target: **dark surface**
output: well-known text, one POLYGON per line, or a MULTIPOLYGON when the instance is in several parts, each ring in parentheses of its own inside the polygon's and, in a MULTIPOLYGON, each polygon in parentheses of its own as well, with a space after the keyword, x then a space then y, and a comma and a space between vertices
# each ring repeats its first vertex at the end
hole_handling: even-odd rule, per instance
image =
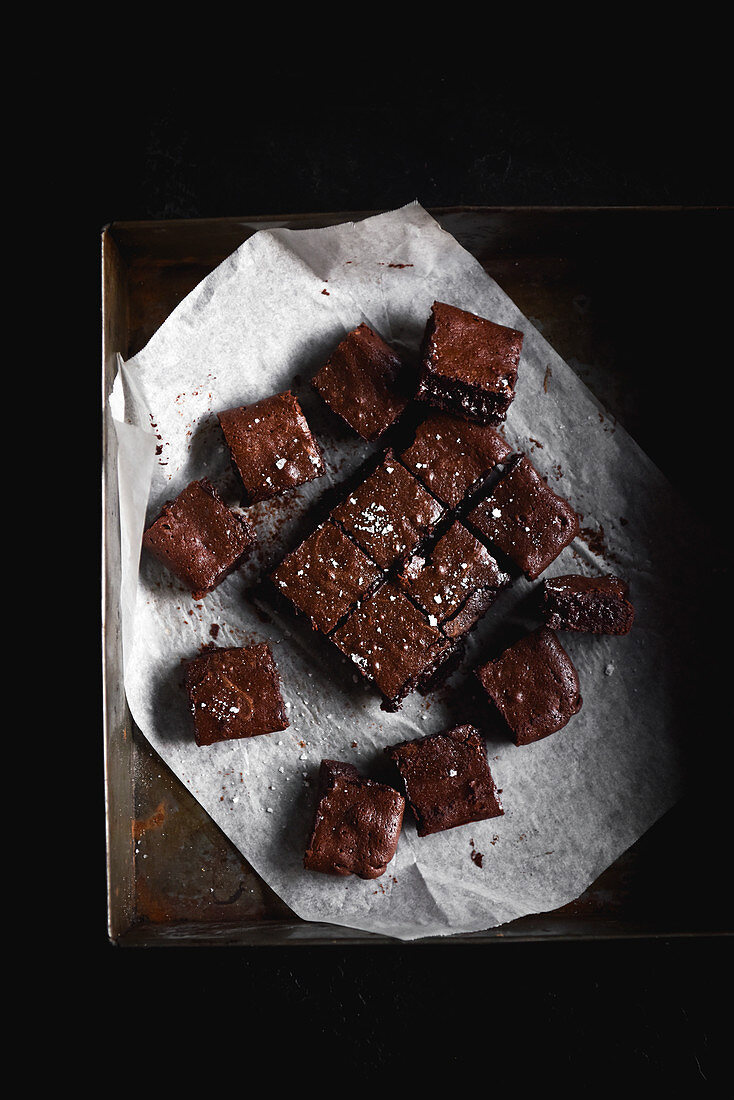
POLYGON ((130 91, 106 93, 107 127, 120 151, 114 170, 101 184, 105 199, 102 219, 185 218, 299 211, 390 208, 417 197, 425 207, 472 204, 566 205, 713 204, 731 201, 730 160, 723 126, 726 72, 711 67, 701 84, 685 78, 670 53, 670 71, 657 78, 649 55, 636 72, 634 65, 593 52, 593 59, 576 53, 566 70, 546 59, 533 78, 515 76, 505 83, 493 62, 453 72, 434 60, 418 80, 407 78, 398 59, 360 65, 358 79, 324 78, 314 70, 274 61, 265 78, 251 70, 220 74, 208 89, 182 78, 157 80, 153 70, 131 104, 130 91))
MULTIPOLYGON (((213 108, 222 84, 184 78, 188 59, 156 81, 144 68, 105 80, 103 120, 89 138, 95 169, 87 175, 83 218, 94 268, 99 228, 113 220, 390 208, 417 197, 424 206, 558 204, 666 205, 730 203, 732 192, 723 108, 726 71, 709 58, 704 79, 694 81, 687 68, 697 44, 673 51, 634 37, 612 62, 575 56, 567 67, 546 57, 529 82, 525 57, 512 80, 500 80, 486 61, 469 76, 449 77, 435 69, 408 80, 418 61, 367 64, 334 95, 333 75, 272 64, 265 78, 240 57, 224 110, 213 108), (668 72, 653 71, 650 58, 670 56, 668 72)), ((75 970, 93 956, 94 972, 87 980, 87 1012, 100 1010, 109 1033, 158 1058, 192 1037, 195 1023, 214 1012, 216 1036, 196 1039, 213 1081, 224 1041, 235 1040, 249 1074, 262 1070, 274 1086, 282 1080, 273 1043, 312 1081, 315 1056, 326 1045, 329 1070, 378 1069, 389 1084, 405 1052, 414 1085, 416 1066, 462 1074, 470 1067, 516 1090, 540 1072, 562 1088, 568 1075, 584 1074, 587 1088, 672 1081, 682 1086, 716 1082, 726 1071, 731 1023, 727 995, 732 940, 705 938, 411 948, 118 949, 106 943, 101 784, 90 867, 96 887, 90 905, 74 904, 78 952, 62 951, 75 970)), ((676 376, 704 375, 703 393, 715 390, 721 369, 715 320, 728 297, 707 239, 720 225, 688 240, 684 254, 663 230, 619 242, 627 261, 625 285, 599 269, 596 302, 627 351, 620 369, 642 380, 627 423, 656 461, 684 491, 697 489, 702 510, 719 496, 715 480, 702 483, 692 463, 680 468, 680 396, 676 376), (652 257, 663 258, 668 276, 649 278, 652 257)), ((695 909, 722 890, 720 823, 712 806, 692 796, 691 832, 706 839, 695 867, 673 852, 648 885, 695 909)), ((693 427, 696 453, 723 457, 725 440, 706 421, 693 427)), ((114 59, 128 67, 137 52, 114 59)))

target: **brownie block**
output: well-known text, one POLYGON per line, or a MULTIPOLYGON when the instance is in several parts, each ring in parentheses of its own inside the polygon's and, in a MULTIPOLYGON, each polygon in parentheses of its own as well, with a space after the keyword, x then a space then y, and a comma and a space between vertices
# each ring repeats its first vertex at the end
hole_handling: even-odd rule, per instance
POLYGON ((524 454, 500 479, 492 491, 467 517, 467 522, 511 559, 530 579, 536 579, 577 535, 579 530, 578 518, 573 508, 551 489, 524 454))
POLYGON ((543 612, 546 625, 552 629, 616 635, 623 635, 629 632, 633 624, 635 612, 628 598, 629 589, 626 582, 612 575, 593 577, 578 575, 564 575, 544 580, 543 588, 543 612))
POLYGON ((514 397, 523 339, 523 333, 445 303, 434 302, 423 340, 416 397, 462 417, 483 424, 503 421, 514 397))
POLYGON ((455 508, 500 464, 507 460, 512 452, 505 439, 491 427, 473 423, 444 413, 436 413, 431 415, 418 426, 413 444, 401 454, 401 460, 436 497, 451 508, 455 508))
POLYGON ((270 578, 279 591, 288 598, 295 607, 310 619, 313 628, 327 634, 334 629, 355 604, 368 593, 384 575, 354 541, 339 527, 328 521, 320 526, 273 571, 270 578))
POLYGON ((250 405, 224 410, 217 416, 230 452, 231 460, 241 482, 244 501, 249 504, 269 499, 321 476, 325 472, 320 448, 313 437, 297 397, 291 391, 285 391, 250 405))
POLYGON ((410 398, 405 391, 404 365, 400 357, 379 335, 363 323, 347 334, 312 380, 312 384, 323 399, 344 421, 366 441, 375 441, 400 417, 410 398))
POLYGON ((479 731, 471 725, 461 725, 448 731, 405 742, 386 748, 385 752, 394 762, 403 781, 406 797, 417 823, 417 833, 421 837, 473 822, 504 815, 504 811, 491 774, 483 741, 479 731))
POLYGON ((333 760, 323 760, 320 769, 318 803, 313 827, 304 858, 304 869, 342 876, 353 874, 363 879, 375 879, 383 874, 396 853, 405 807, 404 797, 392 788, 364 777, 350 764, 333 760))
POLYGON ((200 599, 213 589, 236 568, 255 542, 255 535, 247 521, 226 506, 207 478, 191 483, 172 501, 166 503, 157 517, 143 533, 143 546, 157 558, 189 588, 196 599, 200 599))
POLYGON ((489 662, 475 670, 480 682, 514 736, 515 744, 524 745, 537 741, 563 728, 580 709, 582 704, 577 671, 554 632, 546 627, 541 627, 508 648, 496 659, 489 662))
POLYGON ((382 569, 386 570, 415 549, 433 530, 443 513, 441 505, 395 457, 392 451, 387 451, 379 466, 339 505, 331 512, 331 519, 342 527, 382 569))
POLYGON ((184 676, 193 718, 196 743, 203 746, 226 740, 242 739, 285 729, 289 726, 280 689, 280 681, 270 648, 266 643, 247 647, 215 648, 189 662, 184 676))
POLYGON ((382 709, 397 710, 405 696, 417 686, 420 679, 429 676, 449 648, 449 642, 441 633, 395 584, 388 581, 379 586, 366 600, 357 606, 331 636, 336 646, 357 665, 364 677, 375 684, 383 696, 382 709))
POLYGON ((432 625, 441 627, 450 622, 449 634, 455 637, 471 628, 480 614, 487 610, 500 590, 510 582, 509 575, 501 571, 497 563, 483 544, 470 533, 459 521, 455 521, 446 533, 438 540, 428 560, 416 554, 403 566, 398 578, 402 587, 426 613, 432 625), (465 606, 471 598, 470 607, 465 606), (453 620, 458 615, 458 623, 453 620))

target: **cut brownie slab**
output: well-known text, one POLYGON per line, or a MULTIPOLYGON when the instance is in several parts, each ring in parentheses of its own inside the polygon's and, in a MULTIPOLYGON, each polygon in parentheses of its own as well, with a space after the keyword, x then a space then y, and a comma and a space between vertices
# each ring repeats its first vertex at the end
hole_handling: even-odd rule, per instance
POLYGON ((417 397, 464 418, 485 424, 503 421, 514 397, 523 338, 521 332, 445 303, 434 302, 423 340, 417 397))
POLYGON ((629 589, 626 582, 615 576, 590 577, 579 575, 565 575, 544 580, 543 588, 543 612, 547 626, 552 629, 616 635, 623 635, 629 633, 634 620, 634 609, 628 598, 629 589))
POLYGON ((446 533, 438 540, 428 560, 416 554, 405 564, 399 575, 399 583, 427 614, 431 625, 447 627, 451 637, 466 632, 489 607, 501 589, 511 581, 509 575, 501 571, 497 563, 483 544, 470 533, 459 521, 455 521, 446 533))
POLYGON ((386 581, 350 614, 331 636, 336 646, 357 665, 364 677, 375 684, 383 696, 382 709, 396 711, 407 694, 414 689, 422 678, 428 678, 449 649, 449 642, 441 633, 395 584, 386 581))
POLYGON ((366 441, 375 441, 400 417, 410 398, 405 391, 404 365, 397 353, 376 333, 364 323, 347 334, 312 380, 313 386, 330 407, 355 431, 366 441))
POLYGON ((313 628, 328 634, 344 617, 376 584, 383 576, 382 572, 341 528, 327 520, 273 570, 270 579, 282 594, 288 598, 295 607, 310 619, 313 628))
POLYGON ((319 781, 319 798, 313 827, 304 858, 304 869, 342 876, 353 874, 363 879, 373 879, 382 876, 396 853, 405 807, 405 798, 392 788, 364 777, 350 764, 333 760, 322 760, 319 781))
POLYGON ((563 648, 554 632, 546 627, 541 627, 505 650, 500 656, 477 669, 476 673, 483 687, 510 729, 518 746, 537 741, 563 728, 582 706, 578 675, 570 658, 563 648))
POLYGON ((385 752, 396 764, 404 785, 406 797, 417 822, 417 832, 420 837, 470 823, 503 815, 503 810, 488 763, 485 747, 479 731, 471 725, 461 725, 448 731, 405 742, 386 748, 385 752))
POLYGON ((489 495, 467 515, 467 522, 511 559, 531 579, 536 579, 577 535, 579 530, 578 518, 573 508, 562 498, 552 490, 526 457, 522 456, 501 478, 489 495))
POLYGON ((249 647, 214 648, 188 663, 185 676, 197 745, 204 746, 226 740, 247 738, 286 729, 289 725, 280 689, 280 679, 269 647, 266 643, 249 647))
POLYGON ((143 546, 156 557, 190 589, 196 599, 200 599, 213 589, 236 568, 255 542, 255 535, 247 521, 226 506, 211 483, 205 478, 188 485, 173 501, 167 502, 143 535, 143 546))
POLYGON ((445 504, 454 509, 480 484, 482 480, 500 464, 507 460, 512 452, 505 439, 490 427, 473 423, 444 413, 435 413, 423 421, 417 428, 413 444, 401 456, 401 461, 445 504))
POLYGON ((380 567, 386 570, 415 549, 432 532, 443 513, 441 505, 395 457, 389 450, 376 470, 349 494, 347 498, 331 512, 331 519, 342 527, 380 567))
POLYGON ((323 475, 324 469, 321 451, 313 437, 297 397, 291 391, 285 391, 250 405, 224 410, 217 416, 230 452, 232 463, 241 481, 245 503, 253 503, 271 498, 323 475))

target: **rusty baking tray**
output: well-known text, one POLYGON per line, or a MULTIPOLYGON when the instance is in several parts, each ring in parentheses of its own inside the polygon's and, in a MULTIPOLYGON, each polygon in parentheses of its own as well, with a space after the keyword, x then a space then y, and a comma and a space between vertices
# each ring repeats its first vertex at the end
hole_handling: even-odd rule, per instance
MULTIPOLYGON (((142 347, 175 306, 208 273, 256 230, 271 227, 310 228, 367 216, 368 211, 314 215, 113 223, 102 230, 103 332, 102 394, 103 414, 103 670, 109 939, 116 944, 353 944, 394 942, 387 938, 335 926, 301 921, 262 881, 136 729, 126 705, 122 682, 118 602, 119 546, 115 437, 105 410, 114 375, 116 353, 128 358, 142 347)), ((649 381, 631 353, 631 317, 645 314, 651 298, 659 306, 660 286, 669 285, 671 259, 703 276, 721 243, 723 211, 709 208, 468 208, 430 211, 479 261, 679 488, 687 489, 678 456, 664 443, 649 398, 649 381)), ((679 870, 701 856, 687 807, 679 805, 667 814, 576 901, 550 913, 524 917, 498 929, 450 938, 452 943, 725 933, 731 926, 722 901, 681 907, 679 870)))

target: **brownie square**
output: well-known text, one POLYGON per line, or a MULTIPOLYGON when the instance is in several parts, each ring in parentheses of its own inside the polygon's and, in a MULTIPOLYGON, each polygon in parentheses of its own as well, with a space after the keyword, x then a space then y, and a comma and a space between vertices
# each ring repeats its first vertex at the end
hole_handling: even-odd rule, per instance
POLYGON ((329 634, 362 597, 363 598, 384 575, 355 543, 336 525, 328 521, 320 526, 273 571, 270 578, 279 591, 301 612, 309 618, 313 628, 329 634))
POLYGON ((405 807, 405 798, 392 788, 364 777, 350 764, 332 760, 322 760, 319 781, 319 797, 312 831, 304 858, 304 869, 342 876, 353 874, 363 879, 375 879, 383 874, 396 853, 405 807))
POLYGON ((448 731, 405 742, 386 748, 385 752, 395 763, 402 779, 407 800, 417 822, 417 833, 421 837, 470 823, 503 815, 504 811, 491 774, 483 741, 479 731, 471 725, 460 725, 448 731))
POLYGON ((449 638, 457 640, 461 638, 469 632, 490 608, 499 594, 499 589, 483 588, 472 593, 453 616, 441 624, 442 633, 449 638))
POLYGON ((255 542, 255 535, 247 521, 226 506, 211 483, 205 478, 191 483, 172 501, 167 502, 143 535, 143 546, 156 557, 190 589, 196 599, 200 599, 217 586, 231 572, 236 568, 255 542))
MULTIPOLYGON (((460 613, 469 599, 482 591, 487 599, 472 602, 472 608, 481 614, 489 607, 500 590, 510 582, 509 575, 501 571, 497 563, 483 544, 457 520, 438 541, 428 560, 416 554, 403 566, 398 578, 400 585, 426 613, 432 626, 442 626, 460 613)), ((477 619, 466 615, 461 620, 463 628, 459 633, 466 632, 477 619)), ((452 637, 457 635, 455 623, 451 630, 452 637)))
POLYGON ((331 636, 336 646, 355 663, 365 677, 376 685, 383 697, 382 709, 396 711, 407 694, 414 689, 420 679, 429 675, 449 648, 449 643, 441 633, 395 584, 386 581, 350 614, 331 636))
POLYGON ((546 627, 541 627, 505 650, 500 656, 477 669, 478 678, 512 733, 516 744, 523 745, 537 741, 561 729, 580 710, 582 702, 577 671, 554 632, 546 627))
POLYGON ((325 402, 355 431, 366 441, 375 441, 400 417, 410 398, 405 391, 404 365, 397 353, 375 332, 363 323, 349 333, 333 352, 327 362, 313 378, 312 383, 325 402))
POLYGON ((503 552, 531 579, 536 579, 577 535, 579 530, 578 518, 573 508, 552 490, 526 457, 522 456, 501 478, 490 494, 467 517, 468 523, 503 552))
POLYGON ((504 438, 490 427, 474 423, 443 413, 435 413, 422 422, 417 428, 413 444, 401 456, 401 460, 436 497, 451 508, 455 508, 500 464, 507 460, 512 452, 504 438))
POLYGON ((413 551, 433 530, 443 513, 443 508, 435 499, 395 457, 392 451, 387 451, 380 465, 339 505, 332 511, 331 518, 343 528, 381 568, 387 570, 397 561, 413 551))
POLYGON ((590 577, 579 575, 566 575, 545 579, 543 587, 543 612, 546 625, 552 629, 616 635, 623 635, 629 632, 634 620, 634 608, 628 598, 629 589, 626 582, 615 576, 590 577))
POLYGON ((218 413, 218 419, 230 452, 231 460, 242 485, 244 502, 249 504, 269 499, 323 475, 324 471, 321 450, 313 437, 297 397, 289 390, 247 406, 228 409, 218 413))
POLYGON ((445 303, 434 302, 424 336, 416 397, 457 415, 484 424, 503 421, 514 397, 523 338, 521 332, 445 303))
POLYGON ((226 740, 242 739, 285 729, 289 726, 280 689, 280 681, 270 648, 266 643, 247 647, 215 648, 188 663, 184 679, 194 723, 196 744, 203 746, 226 740))

